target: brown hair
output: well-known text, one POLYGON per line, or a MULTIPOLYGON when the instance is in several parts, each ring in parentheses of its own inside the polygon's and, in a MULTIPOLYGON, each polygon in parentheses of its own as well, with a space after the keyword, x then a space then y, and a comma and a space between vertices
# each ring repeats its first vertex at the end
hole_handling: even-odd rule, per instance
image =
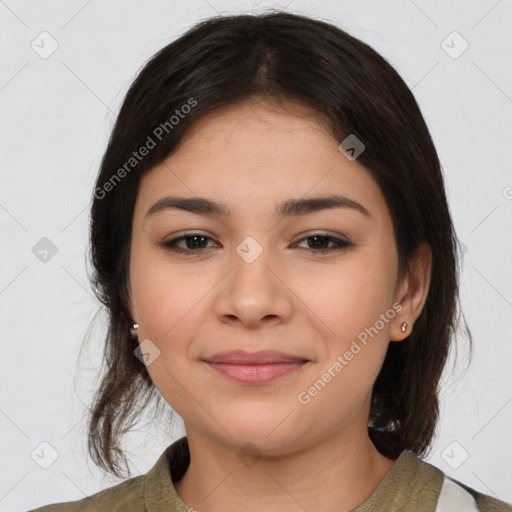
POLYGON ((438 385, 458 320, 458 278, 457 241, 449 212, 439 159, 425 122, 411 91, 390 64, 369 46, 330 23, 280 11, 256 15, 219 16, 201 22, 154 55, 141 70, 126 95, 101 164, 91 210, 90 253, 93 269, 91 284, 109 316, 102 375, 89 420, 88 450, 96 465, 121 477, 120 462, 128 466, 119 441, 151 399, 161 400, 144 364, 133 354, 138 345, 130 336, 131 319, 128 307, 128 275, 133 213, 140 177, 171 154, 192 124, 207 113, 257 96, 272 101, 292 100, 313 109, 325 119, 333 136, 340 142, 353 133, 367 146, 357 160, 367 168, 383 192, 393 220, 401 277, 412 254, 424 242, 432 248, 432 276, 427 300, 410 336, 405 343, 390 343, 383 366, 373 388, 368 435, 381 453, 394 459, 406 448, 419 455, 424 454, 432 441, 439 412, 438 385), (148 142, 150 136, 156 144, 145 157, 127 166, 136 151, 148 142), (170 121, 171 116, 185 113, 177 123, 170 121), (187 104, 195 107, 182 109, 187 104))

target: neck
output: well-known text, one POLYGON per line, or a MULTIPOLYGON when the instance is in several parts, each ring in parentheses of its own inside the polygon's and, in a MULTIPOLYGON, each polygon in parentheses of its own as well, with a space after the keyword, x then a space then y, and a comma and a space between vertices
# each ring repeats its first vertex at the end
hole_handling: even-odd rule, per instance
POLYGON ((306 510, 321 510, 325 512, 349 511, 361 504, 376 488, 396 462, 381 455, 366 434, 356 437, 338 433, 324 437, 319 441, 289 454, 269 456, 258 454, 241 457, 238 448, 219 443, 192 429, 186 429, 191 459, 190 464, 183 478, 174 484, 177 493, 188 506, 201 510, 207 509, 211 512, 224 511, 228 505, 233 510, 281 512, 296 511, 301 507, 306 510))

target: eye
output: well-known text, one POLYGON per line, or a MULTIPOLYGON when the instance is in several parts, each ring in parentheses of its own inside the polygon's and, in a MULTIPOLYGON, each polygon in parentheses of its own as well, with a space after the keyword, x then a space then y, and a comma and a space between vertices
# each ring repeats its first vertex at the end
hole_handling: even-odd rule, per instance
MULTIPOLYGON (((210 237, 199 233, 191 233, 166 241, 161 245, 176 253, 190 254, 194 253, 198 254, 204 251, 209 240, 214 240, 210 237), (187 247, 179 246, 183 241, 187 247)), ((315 233, 300 240, 297 244, 304 241, 312 241, 311 247, 304 248, 312 253, 318 254, 322 254, 336 251, 340 251, 353 245, 352 243, 329 235, 315 233), (327 247, 324 246, 327 242, 327 247)))
POLYGON ((317 233, 304 238, 298 242, 301 242, 307 240, 313 241, 313 248, 305 248, 314 253, 318 253, 322 254, 334 251, 339 251, 345 248, 352 246, 353 244, 347 241, 339 239, 335 237, 328 235, 317 233), (330 243, 332 243, 331 247, 324 248, 326 242, 328 247, 330 243))
POLYGON ((180 253, 189 253, 193 252, 198 253, 204 249, 204 245, 206 240, 212 240, 211 238, 205 235, 198 233, 190 233, 192 234, 185 235, 175 238, 163 243, 162 245, 167 248, 175 252, 180 253), (185 241, 187 247, 185 248, 178 246, 178 242, 179 243, 185 241), (191 241, 191 243, 187 242, 191 241))

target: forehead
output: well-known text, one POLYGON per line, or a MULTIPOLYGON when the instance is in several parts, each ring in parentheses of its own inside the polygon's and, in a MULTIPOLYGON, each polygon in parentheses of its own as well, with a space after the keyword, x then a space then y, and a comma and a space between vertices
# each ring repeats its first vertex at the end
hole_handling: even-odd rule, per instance
POLYGON ((378 214, 380 209, 387 209, 380 189, 366 168, 357 161, 349 161, 338 149, 339 144, 318 115, 305 107, 287 105, 285 108, 257 100, 234 105, 204 116, 190 129, 174 152, 163 162, 145 174, 141 179, 138 202, 145 211, 165 194, 210 197, 227 204, 234 213, 251 214, 262 208, 270 208, 286 199, 331 194, 342 194, 361 203, 378 214))

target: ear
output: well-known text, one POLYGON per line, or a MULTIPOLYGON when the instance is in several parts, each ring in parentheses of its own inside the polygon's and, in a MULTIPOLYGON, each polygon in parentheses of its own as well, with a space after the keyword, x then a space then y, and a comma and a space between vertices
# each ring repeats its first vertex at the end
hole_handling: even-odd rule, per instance
POLYGON ((427 298, 431 279, 431 269, 432 251, 429 244, 423 242, 410 258, 408 262, 408 268, 406 274, 397 286, 397 290, 395 294, 395 301, 399 303, 402 307, 393 320, 391 328, 390 341, 401 341, 409 336, 412 332, 414 323, 421 313, 427 298), (408 325, 406 331, 402 333, 401 326, 406 321, 408 325))

